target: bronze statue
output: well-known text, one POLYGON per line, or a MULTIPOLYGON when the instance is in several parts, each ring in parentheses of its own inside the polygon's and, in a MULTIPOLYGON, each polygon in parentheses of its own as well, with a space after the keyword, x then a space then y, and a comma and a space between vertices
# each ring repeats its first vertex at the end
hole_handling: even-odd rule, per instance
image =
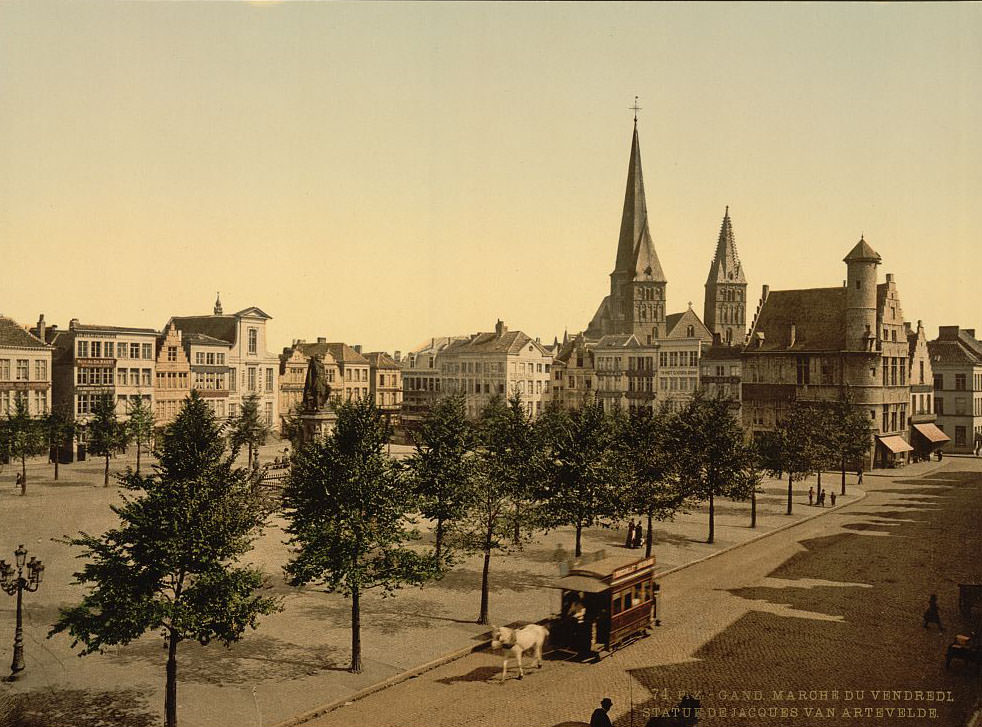
POLYGON ((315 355, 310 358, 305 380, 302 405, 304 411, 316 412, 320 410, 327 404, 331 394, 331 387, 328 381, 324 365, 321 357, 315 355))

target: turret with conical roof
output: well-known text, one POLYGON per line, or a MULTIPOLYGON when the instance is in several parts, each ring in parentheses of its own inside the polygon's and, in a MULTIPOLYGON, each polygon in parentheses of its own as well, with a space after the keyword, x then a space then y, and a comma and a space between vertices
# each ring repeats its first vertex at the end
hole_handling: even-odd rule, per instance
POLYGON ((216 296, 216 301, 215 301, 213 314, 217 316, 223 315, 223 309, 222 304, 220 300, 220 293, 217 293, 216 296))
POLYGON ((745 336, 746 298, 746 279, 736 249, 732 225, 727 206, 724 215, 714 256, 706 283, 704 310, 704 323, 712 334, 719 334, 721 341, 734 344, 742 342, 745 336))
POLYGON ((877 274, 876 267, 882 260, 862 236, 860 240, 842 260, 847 264, 847 282, 845 318, 846 330, 846 349, 852 351, 872 351, 875 342, 877 323, 876 311, 877 301, 877 274))

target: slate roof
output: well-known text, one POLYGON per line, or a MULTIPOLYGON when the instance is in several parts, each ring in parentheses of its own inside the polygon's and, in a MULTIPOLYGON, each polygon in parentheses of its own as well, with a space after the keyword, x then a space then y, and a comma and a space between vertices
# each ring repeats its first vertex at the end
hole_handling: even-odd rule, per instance
POLYGON ((223 340, 199 333, 192 333, 184 335, 182 331, 182 341, 192 344, 199 345, 219 345, 227 347, 231 344, 227 341, 223 340))
POLYGON ((181 331, 185 339, 190 334, 200 334, 232 344, 236 343, 236 317, 230 315, 210 316, 201 316, 175 317, 171 319, 171 324, 181 331))
POLYGON ((70 330, 89 332, 110 332, 136 334, 146 334, 155 336, 159 334, 158 330, 147 328, 126 327, 76 323, 70 330))
POLYGON ((369 365, 368 359, 343 342, 316 342, 314 343, 298 343, 298 348, 307 356, 323 355, 327 353, 338 363, 369 365))
POLYGON ((932 364, 953 365, 982 365, 982 342, 978 341, 966 331, 960 329, 956 337, 945 336, 928 342, 928 351, 932 364))
POLYGON ((880 263, 881 259, 880 255, 868 244, 862 236, 860 240, 843 260, 844 262, 861 261, 875 262, 880 263))
POLYGON ((747 351, 845 351, 845 317, 846 289, 841 287, 771 291, 758 314, 747 351), (793 323, 796 332, 794 346, 790 347, 790 328, 793 323), (757 346, 757 333, 764 333, 763 345, 757 346))
POLYGON ((522 348, 530 343, 536 346, 540 351, 544 350, 540 344, 536 344, 528 335, 520 331, 506 331, 499 335, 497 332, 484 332, 475 334, 465 341, 454 341, 444 350, 448 353, 460 354, 469 353, 498 353, 511 354, 518 353, 522 348))
POLYGON ((730 360, 739 359, 743 350, 741 346, 729 346, 722 343, 717 345, 713 345, 703 349, 701 356, 702 361, 725 360, 730 360))
POLYGON ((401 369, 400 365, 390 356, 384 352, 370 352, 363 355, 369 362, 372 367, 384 369, 401 369))
POLYGON ((634 279, 661 282, 667 282, 659 261, 649 232, 639 144, 637 129, 635 125, 632 141, 628 173, 615 268, 615 272, 629 272, 634 279))
POLYGON ((13 320, 4 316, 0 316, 0 346, 29 349, 45 349, 50 348, 43 341, 13 320))

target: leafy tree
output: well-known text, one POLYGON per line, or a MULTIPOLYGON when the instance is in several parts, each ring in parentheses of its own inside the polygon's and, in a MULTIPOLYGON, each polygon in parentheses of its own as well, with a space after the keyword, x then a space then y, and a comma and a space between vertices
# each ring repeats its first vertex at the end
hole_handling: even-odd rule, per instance
POLYGON ((42 426, 49 450, 54 452, 54 479, 59 480, 59 463, 61 451, 66 442, 71 442, 75 436, 78 428, 70 406, 60 405, 55 407, 44 417, 42 426))
POLYGON ((763 454, 767 469, 776 474, 780 472, 786 473, 788 477, 787 504, 787 515, 793 514, 793 483, 797 475, 803 478, 815 469, 816 455, 815 448, 816 430, 812 407, 806 403, 796 400, 791 403, 775 430, 767 436, 761 450, 763 454))
POLYGON ((646 557, 650 556, 654 541, 653 521, 670 519, 684 504, 686 497, 679 485, 676 473, 676 462, 669 435, 675 419, 665 411, 654 413, 643 407, 632 411, 619 428, 617 434, 617 442, 621 452, 621 459, 629 480, 625 493, 626 503, 632 512, 643 513, 647 518, 646 557))
POLYGON ((545 523, 550 526, 570 525, 575 528, 575 557, 582 555, 582 529, 603 523, 606 518, 616 517, 623 509, 618 451, 615 445, 615 428, 611 417, 606 415, 600 403, 595 400, 586 402, 581 409, 560 413, 551 426, 553 436, 548 445, 548 462, 541 507, 545 523))
POLYGON ((751 528, 757 528, 757 494, 761 491, 760 486, 764 475, 762 463, 763 459, 757 444, 752 442, 745 445, 743 456, 743 467, 735 479, 734 486, 729 494, 731 498, 742 501, 749 499, 751 504, 751 528))
POLYGON ((82 655, 99 652, 106 646, 130 643, 148 631, 160 631, 167 649, 165 711, 167 727, 177 726, 177 659, 179 643, 191 639, 205 645, 215 638, 227 646, 241 638, 247 628, 255 628, 259 617, 279 609, 278 600, 265 596, 262 572, 237 564, 262 530, 265 516, 250 471, 234 466, 236 451, 227 452, 220 425, 199 395, 193 391, 174 422, 166 430, 153 474, 143 477, 130 470, 120 479, 127 490, 138 494, 124 496, 124 504, 111 506, 121 524, 98 537, 82 533, 66 542, 85 549, 86 564, 75 576, 75 583, 90 588, 79 605, 63 609, 48 637, 66 631, 73 639, 72 647, 83 644, 82 655))
POLYGON ((851 397, 847 392, 832 408, 833 424, 831 428, 832 440, 831 446, 841 470, 841 494, 846 495, 846 467, 857 462, 861 463, 868 454, 872 435, 871 423, 865 409, 858 408, 852 401, 851 397))
POLYGON ((105 458, 104 487, 109 487, 109 467, 111 458, 125 449, 130 439, 130 431, 127 425, 120 421, 116 413, 115 402, 111 393, 103 393, 96 398, 93 408, 93 416, 86 426, 88 437, 89 451, 96 456, 101 456, 105 458))
POLYGON ((476 445, 476 433, 467 418, 464 397, 457 395, 442 398, 429 410, 415 436, 415 453, 406 461, 414 491, 419 499, 420 514, 436 522, 435 545, 435 556, 441 564, 446 560, 445 537, 447 528, 463 517, 472 501, 476 461, 473 455, 476 445))
POLYGON ((281 435, 290 442, 294 450, 298 449, 302 446, 303 430, 303 425, 298 408, 294 407, 288 413, 283 416, 283 421, 281 431, 281 435))
POLYGON ((713 543, 715 534, 715 498, 723 496, 732 496, 736 494, 745 463, 745 452, 742 429, 732 413, 730 400, 722 397, 707 399, 696 396, 677 417, 671 435, 671 448, 677 460, 679 482, 683 492, 698 501, 709 501, 709 526, 707 543, 713 543))
POLYGON ((270 430, 263 420, 260 410, 260 400, 258 394, 252 393, 244 399, 241 406, 239 415, 234 419, 229 435, 233 447, 238 448, 246 445, 250 466, 253 461, 253 454, 256 448, 265 443, 270 430))
POLYGON ((493 447, 495 454, 495 476, 502 480, 511 493, 512 544, 520 547, 523 537, 523 527, 534 520, 535 514, 532 510, 538 482, 543 474, 543 453, 539 432, 523 402, 521 393, 516 389, 508 398, 491 431, 494 439, 493 447))
POLYGON ((132 401, 129 407, 129 418, 127 422, 131 439, 137 444, 136 474, 141 474, 141 455, 143 444, 149 446, 155 430, 155 416, 148 401, 141 397, 132 401))
POLYGON ((2 435, 4 447, 12 459, 20 459, 21 469, 21 495, 26 494, 26 459, 43 453, 46 445, 41 421, 30 416, 26 397, 17 396, 14 400, 14 413, 7 413, 7 418, 2 427, 2 435))
POLYGON ((476 623, 485 624, 489 623, 489 575, 492 555, 496 552, 507 552, 513 543, 516 521, 522 535, 527 537, 535 526, 529 509, 519 510, 514 509, 514 456, 510 449, 513 440, 510 435, 511 421, 510 407, 496 394, 490 400, 482 412, 478 430, 480 446, 477 459, 477 468, 473 480, 473 496, 459 526, 459 542, 463 548, 482 553, 483 559, 480 612, 476 623), (519 521, 515 516, 516 511, 523 518, 519 521))
POLYGON ((323 583, 327 590, 351 598, 351 672, 362 672, 360 598, 365 591, 378 587, 387 596, 404 585, 420 585, 440 572, 435 556, 411 549, 408 544, 419 537, 409 517, 416 506, 395 462, 384 453, 392 429, 370 399, 348 401, 338 405, 335 429, 328 437, 312 442, 294 454, 283 498, 293 556, 285 568, 292 584, 323 583))

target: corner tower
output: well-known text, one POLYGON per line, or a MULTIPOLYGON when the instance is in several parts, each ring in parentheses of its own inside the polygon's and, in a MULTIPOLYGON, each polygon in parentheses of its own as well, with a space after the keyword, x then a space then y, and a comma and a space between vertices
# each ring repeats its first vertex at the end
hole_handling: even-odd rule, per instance
POLYGON ((704 323, 712 335, 719 334, 721 342, 731 345, 740 344, 745 340, 746 320, 746 290, 747 284, 741 264, 737 254, 732 226, 727 205, 724 215, 714 256, 705 286, 704 323))
POLYGON ((846 336, 845 341, 847 351, 871 351, 875 342, 877 333, 877 275, 876 266, 880 264, 881 258, 861 236, 860 240, 843 260, 847 265, 847 284, 845 318, 846 336))

